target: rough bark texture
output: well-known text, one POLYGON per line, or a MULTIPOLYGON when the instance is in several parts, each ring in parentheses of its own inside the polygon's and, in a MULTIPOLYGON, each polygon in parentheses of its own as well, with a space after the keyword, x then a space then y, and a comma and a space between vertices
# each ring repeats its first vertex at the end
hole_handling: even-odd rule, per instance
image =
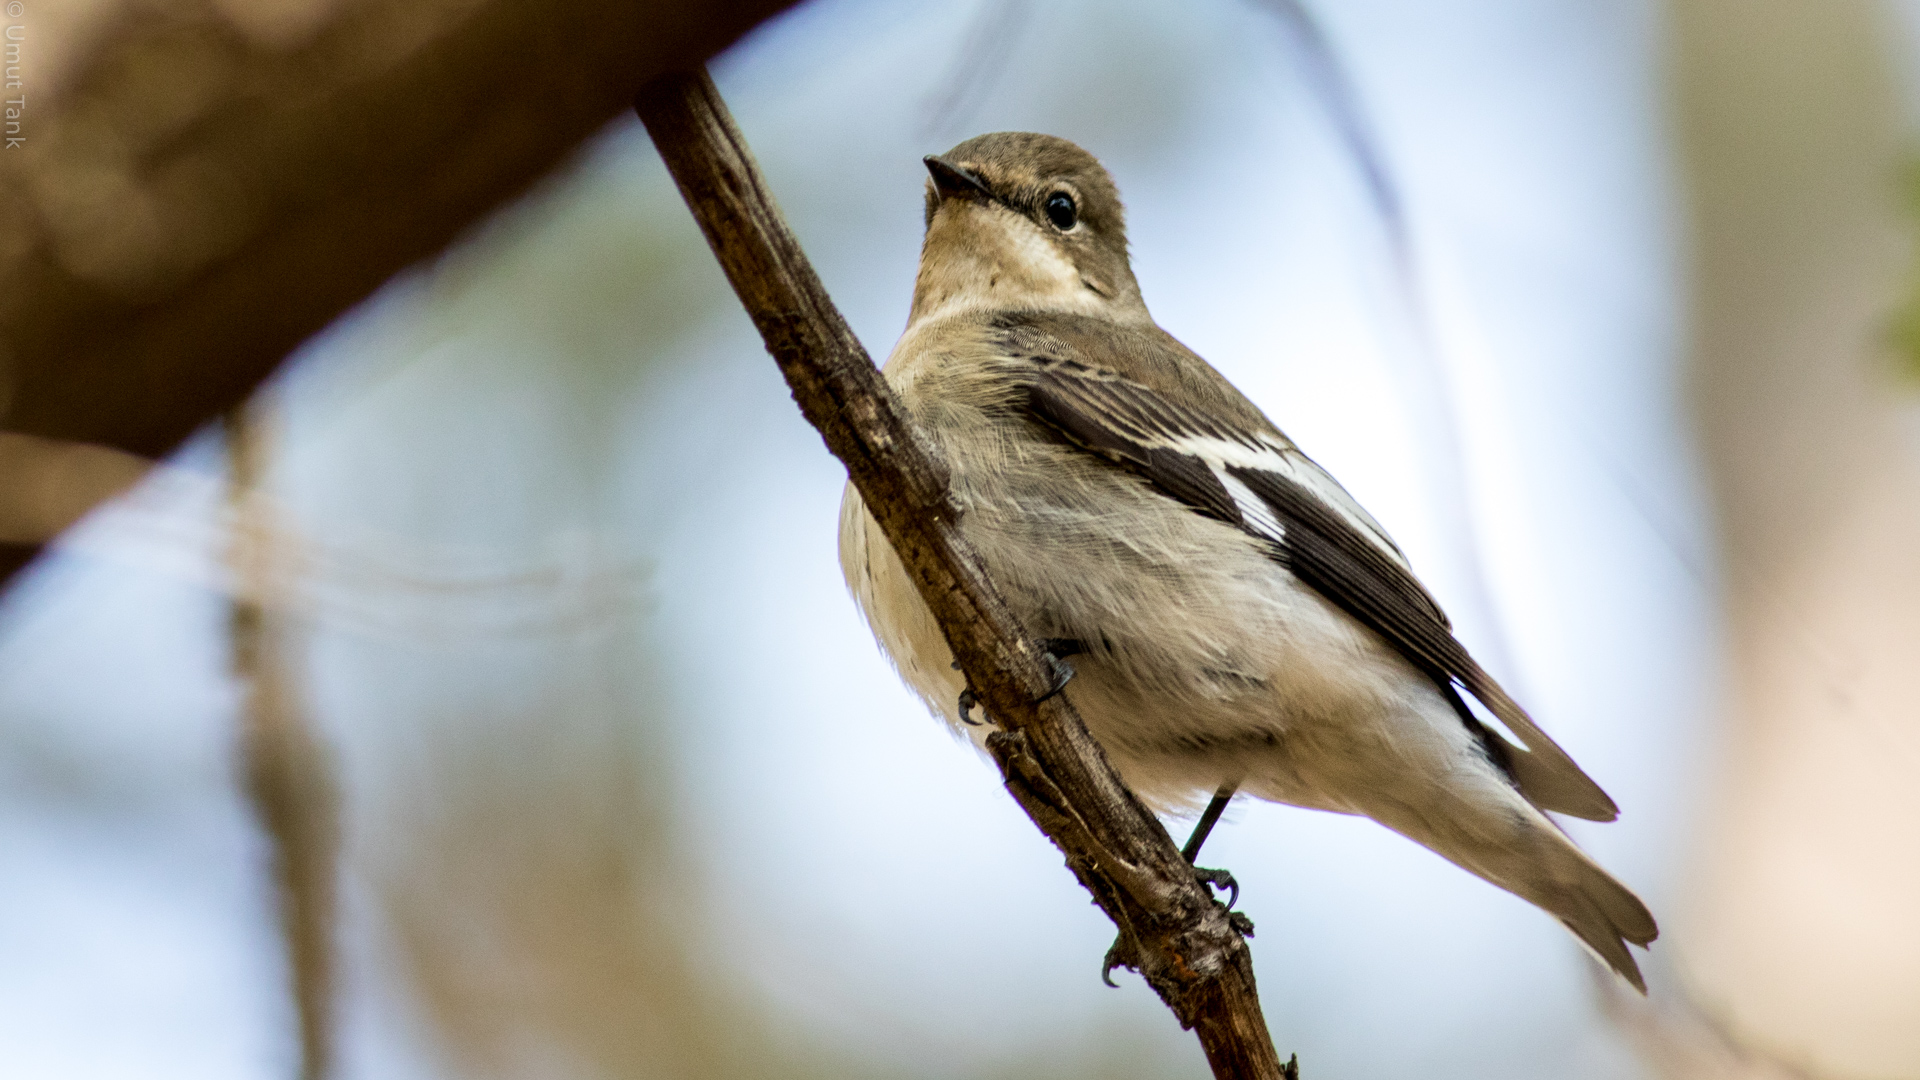
MULTIPOLYGON (((701 63, 791 0, 578 0, 533 4, 496 0, 105 0, 35 0, 7 8, 6 99, 24 99, 0 156, 0 430, 108 446, 155 458, 244 398, 292 349, 404 267, 441 250, 458 232, 522 191, 629 105, 640 86, 662 72, 701 63)), ((32 549, 13 546, 0 552, 0 582, 32 549)))
POLYGON ((1052 686, 1041 652, 1011 613, 956 528, 959 509, 949 495, 946 471, 914 428, 827 294, 782 217, 725 105, 704 72, 662 77, 642 90, 636 107, 719 261, 782 371, 801 410, 843 464, 919 586, 984 707, 1003 727, 987 741, 1011 793, 1066 857, 1066 863, 1120 929, 1122 954, 1159 993, 1183 1026, 1196 1031, 1217 1077, 1278 1078, 1293 1074, 1276 1056, 1260 1010, 1248 948, 1157 820, 1120 781, 1064 695, 1041 702, 1052 686))

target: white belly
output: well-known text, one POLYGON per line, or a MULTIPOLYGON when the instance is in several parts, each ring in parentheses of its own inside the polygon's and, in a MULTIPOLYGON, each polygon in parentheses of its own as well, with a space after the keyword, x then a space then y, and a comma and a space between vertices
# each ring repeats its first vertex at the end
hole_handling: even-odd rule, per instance
MULTIPOLYGON (((1077 673, 1066 692, 1126 780, 1150 804, 1165 810, 1188 810, 1230 781, 1263 798, 1340 812, 1361 812, 1353 790, 1377 775, 1381 755, 1432 762, 1471 752, 1470 737, 1427 679, 1364 628, 1309 589, 1240 533, 1151 493, 1171 517, 1144 530, 1159 541, 1109 545, 1106 559, 1072 527, 1052 542, 1035 541, 1034 528, 977 511, 962 518, 963 529, 1030 634, 1083 641, 1087 651, 1068 660, 1077 673), (1157 559, 1197 542, 1208 549, 1177 563, 1157 559)), ((935 621, 857 493, 849 485, 842 506, 841 559, 849 586, 880 643, 911 687, 959 733, 981 745, 992 727, 961 724, 956 703, 965 685, 935 621)))

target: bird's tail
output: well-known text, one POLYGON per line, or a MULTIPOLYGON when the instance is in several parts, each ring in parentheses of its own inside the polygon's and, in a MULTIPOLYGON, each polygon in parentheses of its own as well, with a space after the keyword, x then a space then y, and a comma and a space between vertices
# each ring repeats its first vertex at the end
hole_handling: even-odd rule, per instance
POLYGON ((1557 917, 1590 952, 1645 994, 1645 982, 1627 944, 1646 946, 1659 935, 1655 920, 1641 900, 1583 853, 1561 829, 1508 785, 1484 787, 1463 799, 1457 790, 1442 798, 1451 805, 1415 812, 1404 804, 1367 811, 1370 816, 1488 881, 1515 894, 1557 917))
POLYGON ((1627 943, 1645 947, 1659 935, 1654 918, 1641 900, 1584 854, 1557 828, 1551 829, 1558 841, 1540 861, 1534 880, 1516 883, 1496 882, 1557 916, 1586 948, 1644 994, 1647 986, 1627 943))

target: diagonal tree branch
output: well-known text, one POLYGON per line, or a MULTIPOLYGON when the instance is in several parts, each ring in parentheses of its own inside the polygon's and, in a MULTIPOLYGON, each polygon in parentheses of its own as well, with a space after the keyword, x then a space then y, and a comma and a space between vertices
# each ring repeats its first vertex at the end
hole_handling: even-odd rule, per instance
POLYGON ((1248 947, 1156 819, 1124 785, 1064 695, 1042 701, 1052 684, 1040 651, 1006 605, 956 527, 960 511, 949 495, 947 476, 828 296, 785 222, 711 79, 703 72, 661 77, 643 89, 635 106, 722 266, 781 369, 800 408, 839 459, 916 581, 976 694, 1002 728, 987 740, 1010 792, 1066 857, 1067 864, 1121 931, 1120 953, 1141 972, 1185 1027, 1196 1031, 1216 1076, 1262 1080, 1297 1077, 1295 1065, 1279 1063, 1260 1010, 1248 947))

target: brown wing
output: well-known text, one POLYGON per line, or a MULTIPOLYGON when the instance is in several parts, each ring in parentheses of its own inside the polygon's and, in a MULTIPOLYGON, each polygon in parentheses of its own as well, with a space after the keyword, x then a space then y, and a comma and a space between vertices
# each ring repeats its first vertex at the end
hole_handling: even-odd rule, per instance
MULTIPOLYGON (((1092 452, 1140 473, 1171 497, 1198 512, 1238 526, 1267 542, 1273 555, 1305 583, 1364 624, 1450 692, 1455 682, 1474 695, 1525 745, 1524 751, 1486 733, 1522 793, 1539 807, 1602 822, 1617 817, 1617 806, 1530 718, 1452 635, 1448 619, 1375 522, 1322 470, 1281 437, 1244 428, 1172 400, 1148 387, 1073 358, 1031 356, 1034 372, 1027 401, 1031 415, 1092 452)), ((1462 720, 1477 728, 1479 724, 1461 703, 1462 720)))

